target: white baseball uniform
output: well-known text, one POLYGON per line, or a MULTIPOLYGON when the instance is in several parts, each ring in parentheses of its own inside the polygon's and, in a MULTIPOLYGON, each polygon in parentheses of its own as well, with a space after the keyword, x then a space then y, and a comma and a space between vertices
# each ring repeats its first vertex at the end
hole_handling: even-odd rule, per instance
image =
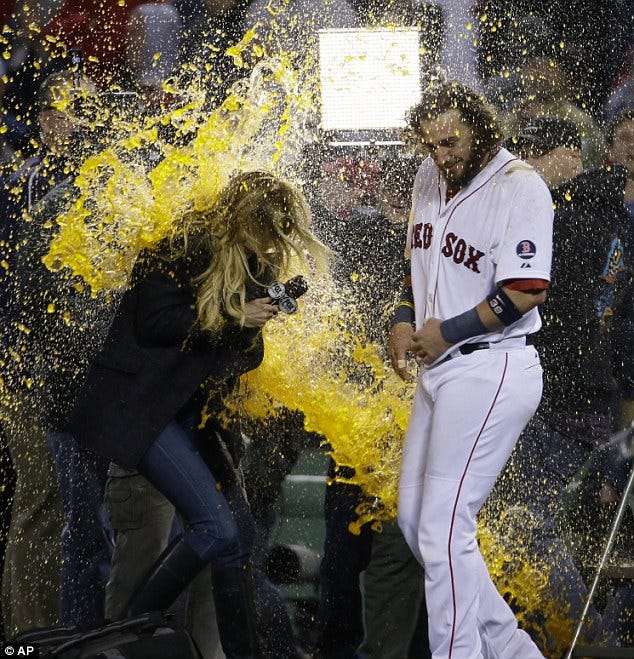
MULTIPOLYGON (((542 325, 536 307, 513 324, 500 331, 470 338, 465 343, 488 343, 490 347, 462 354, 457 344, 430 366, 422 366, 406 436, 400 477, 399 522, 410 547, 425 568, 430 645, 434 658, 469 659, 531 659, 543 656, 527 635, 518 629, 516 619, 490 579, 476 541, 476 514, 486 499, 522 431, 538 405, 542 389, 542 371, 537 352, 525 339, 542 325)), ((431 157, 422 164, 415 182, 408 242, 417 329, 428 316, 445 320, 474 307, 508 279, 550 279, 553 209, 549 190, 534 170, 503 149, 462 189, 446 203, 446 185, 431 157)))

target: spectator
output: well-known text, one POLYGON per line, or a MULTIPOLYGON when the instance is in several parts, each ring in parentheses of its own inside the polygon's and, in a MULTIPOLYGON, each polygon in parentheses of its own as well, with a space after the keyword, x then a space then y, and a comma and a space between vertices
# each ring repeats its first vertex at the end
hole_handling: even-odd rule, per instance
MULTIPOLYGON (((66 0, 45 28, 45 34, 55 40, 54 52, 76 50, 80 52, 85 63, 86 73, 103 91, 128 80, 135 70, 147 65, 149 57, 153 60, 154 54, 143 50, 152 42, 154 29, 164 31, 160 46, 167 63, 173 55, 178 27, 175 11, 167 0, 157 0, 151 3, 144 0, 127 0, 124 4, 114 0, 66 0), (153 21, 152 29, 148 30, 148 20, 153 21)), ((163 64, 159 58, 155 63, 158 70, 162 70, 163 64)))
POLYGON ((575 103, 576 86, 567 74, 555 55, 537 51, 523 63, 519 71, 520 90, 516 100, 507 114, 505 130, 510 135, 516 134, 520 126, 537 117, 554 116, 573 122, 578 129, 582 142, 582 151, 584 167, 588 168, 601 164, 605 147, 604 137, 594 118, 575 103))
MULTIPOLYGON (((618 113, 609 125, 607 133, 608 148, 606 155, 606 163, 624 166, 627 175, 624 194, 625 207, 629 216, 629 222, 624 231, 626 253, 630 254, 634 248, 634 107, 618 113)), ((620 348, 617 361, 616 373, 620 388, 621 417, 619 426, 624 428, 629 426, 634 419, 634 362, 631 347, 634 342, 634 310, 631 300, 629 305, 624 305, 621 311, 621 315, 617 320, 618 343, 620 348)), ((633 269, 630 263, 629 274, 633 278, 633 269)))
POLYGON ((111 314, 101 295, 91 296, 82 293, 77 281, 49 272, 40 262, 48 248, 56 218, 75 197, 72 180, 82 159, 96 148, 101 134, 91 132, 89 116, 97 105, 94 85, 75 71, 64 71, 47 77, 40 95, 40 121, 42 137, 48 148, 39 166, 26 181, 24 192, 30 206, 31 221, 19 223, 19 238, 15 252, 14 287, 18 304, 17 326, 29 329, 19 344, 24 356, 17 375, 26 382, 33 381, 30 390, 38 405, 33 421, 46 430, 47 441, 53 453, 61 490, 65 522, 62 534, 61 576, 59 616, 62 625, 96 625, 103 621, 103 587, 108 575, 111 549, 110 533, 101 507, 107 464, 82 450, 66 431, 66 417, 79 382, 111 314))
POLYGON ((181 21, 175 8, 168 2, 145 2, 131 9, 128 19, 126 41, 126 60, 129 66, 132 79, 138 92, 142 95, 148 91, 160 90, 164 82, 178 71, 180 61, 181 21))
POLYGON ((491 73, 484 82, 484 91, 490 102, 503 112, 510 112, 521 96, 524 88, 522 70, 532 59, 540 57, 553 57, 556 51, 554 47, 556 40, 556 35, 550 26, 537 16, 531 15, 514 17, 515 25, 513 32, 513 39, 505 50, 506 60, 499 70, 491 73))
MULTIPOLYGON (((355 154, 324 161, 315 204, 316 229, 338 257, 334 265, 334 277, 341 296, 349 302, 349 323, 357 325, 364 339, 380 346, 393 291, 390 287, 401 266, 402 235, 405 230, 405 210, 409 196, 408 186, 414 175, 416 159, 385 158, 380 174, 373 157, 355 154), (377 204, 377 192, 382 200, 377 204)), ((320 599, 316 624, 316 650, 319 657, 336 658, 354 657, 364 638, 363 603, 360 586, 360 575, 370 564, 373 541, 377 533, 365 524, 356 536, 348 528, 357 518, 356 508, 365 500, 359 486, 345 482, 354 476, 353 468, 337 465, 331 460, 324 504, 326 535, 320 571, 320 599)), ((404 561, 402 565, 410 579, 386 581, 386 574, 375 574, 371 587, 376 601, 380 588, 388 588, 394 605, 398 602, 400 615, 387 619, 388 610, 369 609, 374 627, 368 632, 365 653, 387 651, 379 646, 387 640, 382 634, 387 627, 391 632, 388 646, 400 657, 407 656, 421 601, 421 589, 416 587, 416 577, 422 580, 418 564, 404 561)), ((409 553, 401 533, 389 535, 396 551, 409 553)), ((427 647, 415 649, 424 657, 427 647)))
POLYGON ((623 73, 621 77, 616 80, 611 92, 604 105, 603 112, 604 117, 608 122, 612 122, 617 114, 625 110, 634 108, 634 45, 632 45, 627 52, 624 60, 623 73))
POLYGON ((3 34, 9 59, 2 61, 3 75, 0 81, 0 104, 2 108, 2 118, 7 130, 2 138, 5 146, 5 154, 8 160, 13 151, 19 151, 18 160, 33 154, 34 146, 39 140, 37 114, 37 109, 33 102, 42 83, 48 75, 64 66, 62 58, 56 62, 51 60, 41 39, 41 31, 49 18, 53 9, 51 2, 39 3, 32 0, 28 0, 16 4, 15 10, 9 19, 3 34))
POLYGON ((279 519, 279 497, 282 491, 282 482, 296 464, 300 452, 307 447, 318 448, 321 436, 304 431, 304 415, 284 410, 274 421, 250 423, 247 429, 249 440, 243 459, 246 491, 253 515, 255 528, 253 552, 253 564, 256 586, 256 598, 263 658, 270 659, 281 657, 296 659, 304 656, 302 645, 306 643, 301 637, 303 630, 294 631, 287 608, 281 593, 267 578, 267 561, 270 537, 279 519))
MULTIPOLYGON (((183 62, 195 63, 197 74, 202 77, 211 97, 212 105, 216 106, 223 101, 227 91, 234 82, 245 74, 226 51, 241 40, 245 31, 245 16, 250 0, 201 0, 199 11, 184 17, 184 33, 187 37, 182 40, 181 58, 183 62)), ((245 63, 245 69, 250 64, 245 63)))
MULTIPOLYGON (((536 339, 544 365, 544 393, 538 412, 520 438, 498 490, 499 499, 504 506, 520 505, 528 508, 536 520, 529 533, 529 546, 536 557, 546 557, 550 568, 548 586, 551 601, 572 626, 580 617, 587 594, 583 578, 559 535, 555 520, 560 517, 563 491, 597 448, 610 438, 615 398, 613 370, 612 325, 624 293, 619 290, 624 274, 622 233, 625 221, 621 195, 625 181, 622 170, 614 171, 603 167, 584 171, 581 160, 581 140, 574 123, 555 117, 544 117, 531 121, 509 145, 533 165, 550 188, 555 208, 552 289, 543 309, 543 327, 536 339)), ((568 638, 553 638, 548 626, 542 629, 543 620, 538 620, 539 633, 546 633, 550 651, 563 650, 568 638)), ((600 614, 593 609, 588 617, 587 637, 598 636, 601 626, 600 614)), ((596 500, 591 506, 598 508, 600 503, 596 500)))
MULTIPOLYGON (((399 659, 406 657, 417 659, 430 657, 427 636, 427 613, 424 594, 424 570, 416 560, 404 539, 396 520, 383 523, 381 532, 373 535, 371 557, 363 576, 363 600, 364 640, 359 650, 359 656, 368 658, 399 659)), ((421 158, 402 155, 383 159, 379 171, 378 212, 390 222, 395 241, 405 227, 413 183, 421 158)), ((398 262, 398 246, 394 245, 394 262, 398 262)), ((376 341, 385 341, 383 336, 377 336, 376 341)))
POLYGON ((621 164, 626 169, 627 177, 624 194, 624 201, 632 223, 634 223, 634 107, 624 110, 616 115, 610 124, 607 133, 608 148, 606 154, 607 164, 621 164))
MULTIPOLYGON (((48 401, 43 400, 40 382, 41 366, 34 341, 43 334, 40 325, 47 317, 46 308, 37 305, 48 292, 40 287, 33 297, 25 291, 28 286, 36 287, 42 267, 34 257, 41 245, 36 224, 23 221, 23 213, 35 213, 38 204, 53 187, 67 179, 77 163, 70 158, 79 145, 81 119, 73 114, 74 100, 95 89, 85 80, 83 89, 74 89, 75 73, 68 71, 49 76, 41 86, 38 98, 38 120, 44 145, 41 153, 28 159, 2 186, 3 216, 9 223, 5 228, 6 241, 10 248, 7 259, 10 267, 3 286, 10 291, 3 329, 3 342, 7 355, 16 350, 22 352, 23 360, 7 360, 4 365, 4 379, 9 395, 10 406, 5 402, 5 431, 9 450, 17 478, 3 578, 3 611, 7 634, 11 636, 32 626, 50 626, 57 621, 58 599, 58 578, 49 563, 59 564, 59 539, 62 527, 58 485, 52 458, 46 446, 45 431, 49 426, 42 413, 49 408, 48 401), (18 279, 26 269, 29 273, 18 279)), ((65 390, 66 381, 57 395, 65 390)), ((50 348, 50 337, 45 338, 50 348)))
POLYGON ((626 0, 607 0, 599 4, 591 0, 477 0, 476 11, 480 25, 479 67, 483 79, 487 80, 492 75, 502 75, 505 71, 513 72, 515 63, 512 58, 518 51, 525 33, 523 22, 528 19, 540 31, 539 24, 547 26, 553 37, 551 44, 561 56, 566 76, 574 82, 576 103, 594 118, 598 117, 621 66, 624 53, 631 43, 632 27, 631 3, 626 0))

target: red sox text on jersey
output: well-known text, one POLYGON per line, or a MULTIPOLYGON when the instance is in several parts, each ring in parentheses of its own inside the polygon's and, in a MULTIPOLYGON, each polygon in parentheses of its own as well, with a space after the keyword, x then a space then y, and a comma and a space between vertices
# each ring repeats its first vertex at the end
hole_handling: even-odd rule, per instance
MULTIPOLYGON (((479 259, 484 256, 485 252, 476 248, 452 232, 449 232, 445 237, 445 243, 441 250, 442 255, 450 259, 451 257, 456 264, 461 264, 477 273, 480 273, 478 266, 479 259)), ((431 223, 421 223, 414 224, 411 247, 413 249, 428 249, 431 245, 433 233, 433 227, 431 223)))

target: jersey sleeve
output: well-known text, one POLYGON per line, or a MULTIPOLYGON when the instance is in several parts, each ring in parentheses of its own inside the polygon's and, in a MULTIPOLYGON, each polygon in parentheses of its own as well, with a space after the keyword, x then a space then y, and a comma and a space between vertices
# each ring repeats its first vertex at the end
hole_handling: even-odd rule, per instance
POLYGON ((501 283, 505 288, 518 291, 547 290, 549 286, 549 282, 542 279, 515 279, 513 280, 506 280, 501 283))
POLYGON ((508 220, 497 251, 495 280, 498 285, 506 280, 521 279, 539 279, 550 281, 552 254, 553 205, 550 193, 541 178, 532 170, 522 169, 505 174, 511 178, 506 201, 509 205, 508 220))

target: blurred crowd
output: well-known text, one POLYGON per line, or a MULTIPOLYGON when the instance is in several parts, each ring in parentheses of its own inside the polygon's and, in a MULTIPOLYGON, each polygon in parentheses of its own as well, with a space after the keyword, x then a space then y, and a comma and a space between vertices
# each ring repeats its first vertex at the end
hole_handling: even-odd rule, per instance
MULTIPOLYGON (((419 27, 422 88, 437 79, 462 81, 486 97, 501 115, 506 147, 536 168, 549 187, 556 207, 552 293, 543 310, 545 327, 538 341, 546 382, 542 408, 523 436, 487 510, 512 525, 517 518, 508 511, 529 508, 533 517, 531 548, 554 565, 550 593, 574 621, 580 616, 590 576, 588 556, 600 551, 600 541, 590 549, 583 541, 595 522, 606 528, 626 481, 632 456, 624 458, 609 438, 634 422, 632 263, 634 251, 634 8, 629 0, 435 0, 61 0, 4 0, 0 5, 0 164, 4 183, 0 211, 0 265, 6 270, 15 200, 9 192, 28 181, 28 204, 40 199, 77 169, 54 144, 65 129, 46 81, 81 89, 105 99, 134 94, 134 112, 147 117, 178 106, 187 81, 205 89, 207 111, 212 112, 255 62, 227 53, 252 28, 266 55, 287 54, 306 77, 308 62, 317 60, 316 31, 322 28, 419 27), (39 164, 59 159, 43 178, 39 164), (533 496, 537 482, 543 484, 544 498, 533 496), (576 530, 555 521, 575 518, 576 530)), ((108 574, 113 528, 123 536, 133 528, 122 505, 131 482, 131 474, 63 453, 58 434, 35 429, 3 408, 0 466, 2 554, 7 556, 3 577, 2 620, 7 639, 36 625, 103 623, 103 585, 111 578, 109 596, 126 599, 112 590, 117 573, 108 574), (81 555, 82 536, 67 538, 74 514, 81 517, 102 515, 92 529, 81 528, 100 547, 83 559, 95 574, 66 592, 55 577, 61 544, 81 555), (82 491, 95 497, 79 506, 65 495, 82 491), (111 519, 100 508, 107 478, 111 519)), ((397 268, 404 243, 412 184, 418 165, 427 154, 405 129, 394 147, 335 146, 322 134, 306 145, 297 178, 304 181, 318 237, 336 253, 333 275, 367 321, 367 339, 381 346, 401 271, 397 268)), ((345 536, 361 498, 355 486, 338 483, 328 489, 325 513, 327 534, 315 635, 308 643, 319 657, 428 657, 420 629, 425 612, 422 592, 404 586, 403 574, 420 581, 419 570, 395 528, 379 534, 366 528, 360 536, 345 536), (398 593, 397 611, 388 622, 381 592, 398 593), (370 575, 362 600, 358 575, 370 575), (402 644, 393 648, 396 623, 402 644)), ((319 443, 292 418, 277 433, 259 430, 265 437, 246 459, 247 488, 253 509, 259 511, 263 548, 271 528, 272 502, 302 448, 319 443)), ((588 615, 587 637, 630 644, 634 638, 632 589, 621 583, 588 615)), ((281 634, 268 636, 268 657, 304 656, 279 599, 265 580, 258 586, 281 634)), ((147 518, 159 519, 165 543, 173 520, 173 508, 153 491, 146 496, 147 518)), ((189 619, 206 659, 216 656, 218 642, 189 619)), ((561 651, 561 637, 535 632, 543 653, 561 651)), ((0 276, 2 315, 7 318, 12 301, 6 278, 0 276)), ((329 476, 351 477, 332 462, 329 476)), ((631 535, 625 536, 621 548, 631 547, 631 535)), ((545 621, 531 620, 537 630, 545 621)))

